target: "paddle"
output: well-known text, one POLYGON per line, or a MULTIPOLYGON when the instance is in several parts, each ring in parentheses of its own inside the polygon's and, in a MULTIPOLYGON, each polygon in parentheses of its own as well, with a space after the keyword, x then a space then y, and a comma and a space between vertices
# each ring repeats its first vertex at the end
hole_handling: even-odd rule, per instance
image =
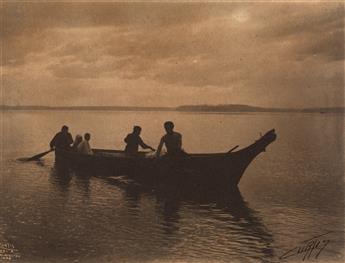
POLYGON ((233 151, 240 146, 238 145, 236 145, 236 146, 229 150, 227 153, 231 153, 233 151))
POLYGON ((54 149, 50 149, 50 150, 40 153, 29 158, 21 158, 17 160, 24 161, 34 161, 39 159, 49 153, 53 151, 54 151, 54 149))

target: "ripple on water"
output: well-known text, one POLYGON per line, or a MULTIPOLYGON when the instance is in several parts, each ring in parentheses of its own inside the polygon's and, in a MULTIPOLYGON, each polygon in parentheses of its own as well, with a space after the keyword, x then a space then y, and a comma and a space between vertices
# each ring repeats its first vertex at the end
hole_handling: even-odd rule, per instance
MULTIPOLYGON (((181 262, 276 262, 280 255, 297 242, 321 232, 332 231, 332 245, 322 255, 321 260, 343 262, 344 226, 343 178, 343 156, 336 150, 340 141, 335 140, 343 133, 339 128, 337 117, 320 118, 315 115, 296 115, 292 118, 286 115, 214 115, 178 114, 170 113, 179 122, 179 128, 184 134, 186 148, 199 153, 208 150, 223 151, 226 144, 234 140, 243 146, 257 137, 256 129, 248 129, 249 122, 259 130, 277 128, 279 139, 251 164, 241 182, 240 189, 243 197, 233 196, 209 197, 202 194, 182 196, 144 189, 123 176, 112 178, 88 177, 68 171, 57 171, 53 165, 54 154, 47 155, 42 162, 18 162, 17 158, 32 155, 40 150, 32 147, 41 147, 43 141, 50 141, 50 136, 37 138, 33 135, 37 129, 32 128, 30 113, 20 114, 11 114, 15 128, 11 134, 7 134, 1 164, 0 241, 13 244, 20 252, 23 262, 69 262, 181 262), (202 136, 191 127, 190 122, 202 132, 202 136), (319 127, 329 127, 321 132, 319 127), (21 144, 16 146, 18 136, 21 144)), ((42 129, 48 130, 67 119, 73 120, 73 130, 83 130, 85 118, 89 118, 95 129, 94 145, 106 146, 114 145, 113 139, 123 142, 115 133, 105 137, 104 132, 111 131, 110 123, 125 123, 129 119, 142 121, 144 127, 151 127, 152 115, 129 113, 108 113, 104 116, 94 113, 49 112, 34 115, 37 122, 42 124, 42 129)), ((161 134, 155 127, 145 134, 145 140, 154 142, 161 134)), ((164 121, 167 115, 156 113, 154 117, 164 121)))

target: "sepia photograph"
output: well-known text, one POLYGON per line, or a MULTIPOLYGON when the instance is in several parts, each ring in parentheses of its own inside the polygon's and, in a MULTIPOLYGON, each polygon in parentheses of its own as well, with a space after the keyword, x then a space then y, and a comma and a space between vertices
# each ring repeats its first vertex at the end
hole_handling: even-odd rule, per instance
POLYGON ((1 71, 0 94, 0 262, 43 263, 266 263, 314 262, 345 263, 345 187, 344 169, 345 113, 345 1, 162 1, 34 0, 30 1, 0 0, 1 71))

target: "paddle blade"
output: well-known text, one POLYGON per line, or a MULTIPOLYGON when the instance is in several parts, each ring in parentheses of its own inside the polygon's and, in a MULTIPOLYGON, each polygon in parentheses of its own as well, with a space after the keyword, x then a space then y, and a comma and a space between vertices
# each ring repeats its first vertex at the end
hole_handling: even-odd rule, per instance
POLYGON ((49 153, 55 150, 52 149, 47 151, 46 151, 33 156, 29 158, 21 158, 17 160, 24 161, 34 161, 39 159, 49 153))

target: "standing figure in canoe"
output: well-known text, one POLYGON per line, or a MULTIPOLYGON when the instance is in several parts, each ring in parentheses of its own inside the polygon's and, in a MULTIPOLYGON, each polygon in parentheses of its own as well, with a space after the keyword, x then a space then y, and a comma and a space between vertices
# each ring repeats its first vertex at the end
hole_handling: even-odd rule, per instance
POLYGON ((53 149, 57 148, 60 149, 69 150, 71 147, 72 142, 73 144, 73 139, 71 134, 68 131, 69 128, 65 125, 63 127, 62 125, 61 131, 56 134, 53 138, 50 143, 50 148, 53 149))
POLYGON ((170 121, 168 121, 164 123, 164 127, 166 131, 166 134, 161 138, 160 143, 157 150, 156 156, 159 157, 163 146, 164 144, 166 148, 168 157, 169 156, 187 156, 187 155, 182 148, 182 135, 179 133, 174 131, 174 123, 170 121))
POLYGON ((140 136, 140 135, 142 128, 139 126, 134 126, 133 129, 132 133, 128 134, 124 140, 126 144, 125 150, 125 154, 129 156, 134 156, 138 154, 138 151, 139 145, 144 149, 150 149, 153 151, 155 151, 155 149, 148 145, 144 143, 140 136))

